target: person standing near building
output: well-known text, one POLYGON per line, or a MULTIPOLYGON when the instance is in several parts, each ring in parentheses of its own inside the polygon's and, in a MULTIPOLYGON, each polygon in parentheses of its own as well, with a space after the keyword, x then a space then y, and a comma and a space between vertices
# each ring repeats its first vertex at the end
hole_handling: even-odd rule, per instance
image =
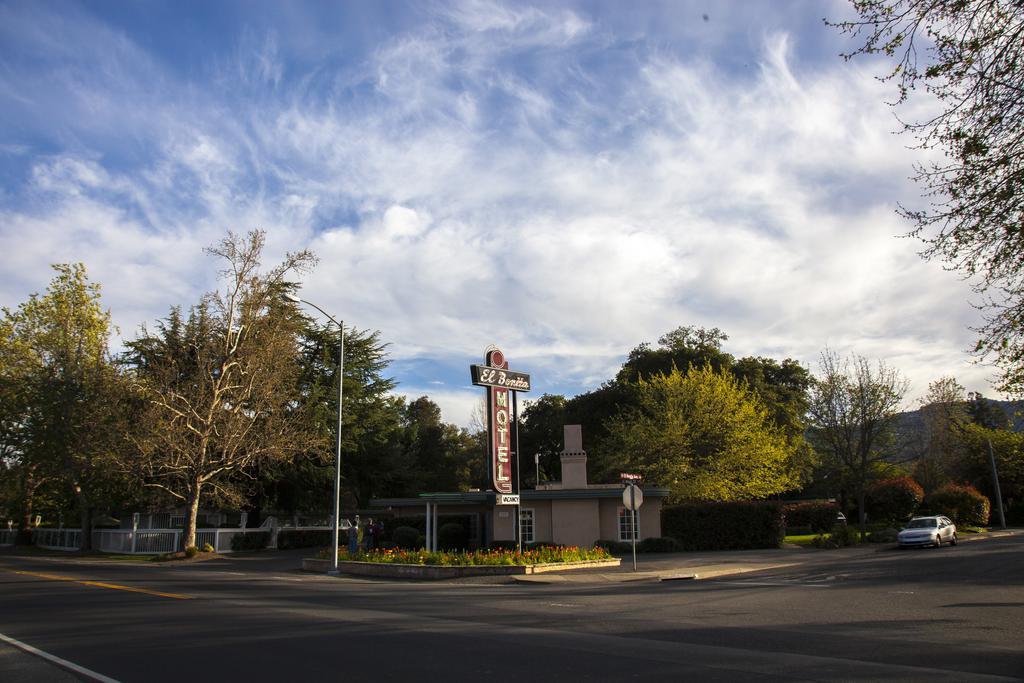
POLYGON ((366 525, 366 528, 364 536, 364 545, 367 552, 374 548, 376 544, 376 527, 372 518, 368 518, 366 525))
POLYGON ((358 539, 360 519, 359 515, 356 515, 354 523, 350 526, 348 531, 349 535, 348 540, 348 551, 350 556, 354 557, 358 550, 358 539))

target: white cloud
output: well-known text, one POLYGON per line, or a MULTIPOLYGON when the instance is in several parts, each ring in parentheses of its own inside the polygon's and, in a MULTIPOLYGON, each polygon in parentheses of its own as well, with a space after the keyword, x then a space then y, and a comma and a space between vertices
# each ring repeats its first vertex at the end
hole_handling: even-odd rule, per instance
MULTIPOLYGON (((363 59, 335 70, 321 63, 296 76, 274 32, 249 31, 211 70, 217 86, 200 89, 167 76, 137 45, 115 31, 118 57, 90 56, 105 66, 97 74, 65 73, 83 110, 95 113, 78 134, 123 126, 134 133, 146 121, 144 161, 123 168, 86 144, 33 160, 32 185, 0 207, 0 248, 6 256, 0 294, 8 306, 45 287, 48 262, 83 259, 103 289, 124 332, 211 287, 213 267, 200 250, 230 230, 267 229, 269 258, 309 245, 321 258, 321 266, 303 285, 308 298, 360 328, 380 329, 396 359, 473 363, 488 343, 497 342, 534 375, 538 387, 590 388, 613 375, 626 351, 681 324, 718 326, 730 334, 728 351, 794 358, 812 365, 824 346, 886 359, 912 377, 917 392, 938 375, 955 373, 970 389, 984 389, 985 368, 964 365, 975 313, 965 283, 916 257, 914 242, 894 238, 907 228, 891 211, 895 200, 918 192, 906 179, 915 156, 890 135, 895 126, 882 86, 857 64, 798 62, 793 51, 801 37, 769 32, 750 70, 725 69, 708 54, 682 54, 614 35, 615 28, 572 12, 475 2, 449 5, 431 21, 387 38, 363 59)), ((429 379, 422 385, 451 419, 465 425, 475 391, 441 390, 429 379)), ((20 155, 21 143, 3 143, 20 155)))

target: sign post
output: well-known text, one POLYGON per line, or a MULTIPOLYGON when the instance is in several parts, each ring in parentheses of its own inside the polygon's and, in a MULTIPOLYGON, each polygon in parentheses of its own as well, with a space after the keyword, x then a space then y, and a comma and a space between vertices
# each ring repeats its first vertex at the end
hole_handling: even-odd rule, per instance
MULTIPOLYGON (((624 506, 631 511, 631 533, 633 570, 637 571, 636 554, 636 545, 639 534, 639 509, 643 502, 643 493, 641 488, 637 485, 633 483, 626 483, 622 496, 624 506)), ((623 479, 628 482, 633 481, 635 475, 623 475, 623 479)))
POLYGON ((517 393, 530 390, 530 374, 510 370, 504 354, 497 347, 490 347, 485 354, 484 365, 470 365, 472 384, 485 387, 487 393, 488 421, 488 468, 496 496, 496 504, 501 506, 503 500, 514 501, 506 504, 516 505, 516 536, 519 550, 522 550, 521 516, 519 496, 519 486, 517 393), (514 466, 517 486, 513 487, 512 471, 514 466), (515 453, 515 463, 511 458, 515 453))

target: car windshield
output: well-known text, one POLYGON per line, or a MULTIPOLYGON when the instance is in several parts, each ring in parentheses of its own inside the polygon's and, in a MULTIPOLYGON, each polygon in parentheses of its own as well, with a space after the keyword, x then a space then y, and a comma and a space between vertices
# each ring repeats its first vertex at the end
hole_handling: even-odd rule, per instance
POLYGON ((932 528, 937 526, 937 519, 913 519, 908 523, 908 528, 932 528))

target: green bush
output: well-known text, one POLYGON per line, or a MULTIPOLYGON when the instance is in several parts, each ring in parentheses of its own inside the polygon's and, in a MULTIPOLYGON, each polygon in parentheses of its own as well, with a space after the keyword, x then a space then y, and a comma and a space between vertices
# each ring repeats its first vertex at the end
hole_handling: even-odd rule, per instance
POLYGON ((920 485, 910 477, 905 476, 897 478, 878 481, 869 486, 866 491, 866 508, 873 521, 883 522, 888 526, 898 526, 904 524, 914 513, 920 505, 924 497, 924 492, 920 485))
POLYGON ((210 544, 206 543, 202 546, 201 551, 205 553, 211 553, 215 552, 215 548, 210 544))
POLYGON ((594 545, 603 549, 612 554, 618 555, 627 554, 632 552, 632 546, 630 542, 607 540, 597 540, 594 545))
POLYGON ((815 547, 828 549, 832 549, 855 545, 860 542, 860 536, 858 531, 855 527, 844 524, 836 523, 829 534, 821 534, 814 539, 812 543, 815 547))
POLYGON ((193 558, 198 555, 200 551, 198 547, 194 546, 190 546, 185 549, 184 553, 187 558, 193 558))
POLYGON ((233 551, 239 551, 260 550, 265 549, 269 541, 270 536, 269 532, 264 531, 258 532, 239 533, 234 535, 231 540, 231 547, 233 551))
POLYGON ((448 522, 438 527, 438 548, 441 550, 461 550, 466 548, 467 544, 467 532, 465 528, 462 524, 455 522, 448 522))
POLYGON ((738 502, 703 503, 689 503, 662 509, 662 528, 664 535, 675 539, 683 550, 729 550, 779 547, 784 539, 783 507, 781 503, 770 501, 742 501, 738 502))
POLYGON ((842 547, 857 545, 860 541, 860 534, 856 527, 845 524, 836 524, 833 528, 830 537, 837 546, 842 547))
POLYGON ((393 544, 400 548, 408 550, 415 549, 420 547, 418 540, 420 537, 420 532, 415 528, 407 526, 400 526, 391 531, 391 540, 393 544))
POLYGON ((897 541, 898 534, 898 530, 894 528, 885 528, 873 531, 867 536, 867 541, 871 543, 893 543, 897 541))
MULTIPOLYGON (((1012 503, 1007 507, 1005 517, 1008 525, 1019 526, 1024 526, 1024 500, 1020 500, 1012 503)), ((996 516, 996 521, 999 519, 996 516)))
POLYGON ((803 501, 785 504, 783 509, 784 513, 786 533, 791 534, 823 533, 831 529, 835 522, 839 510, 836 503, 827 501, 803 501))
POLYGON ((679 543, 676 539, 669 537, 652 537, 641 540, 637 545, 637 551, 647 553, 658 553, 677 552, 682 549, 679 543))
POLYGON ((932 514, 949 516, 957 525, 984 527, 988 524, 990 511, 990 500, 972 486, 948 484, 928 495, 925 499, 923 504, 932 514))
MULTIPOLYGON (((283 529, 278 531, 277 546, 280 550, 288 549, 330 546, 333 530, 307 530, 283 529)), ((347 545, 347 536, 344 530, 339 530, 339 545, 347 545)))
MULTIPOLYGON (((425 536, 426 530, 426 520, 424 515, 407 517, 401 516, 389 517, 381 515, 374 515, 373 519, 383 522, 383 528, 381 536, 378 541, 390 546, 395 543, 393 534, 396 529, 404 526, 416 529, 420 534, 425 536)), ((445 514, 440 516, 438 524, 438 531, 440 536, 440 526, 449 523, 460 523, 466 530, 474 528, 473 515, 455 515, 445 514)))
MULTIPOLYGON (((425 534, 425 516, 421 516, 415 517, 379 517, 383 525, 383 529, 381 539, 391 542, 394 541, 393 537, 394 531, 399 528, 406 527, 416 530, 421 534, 425 534)), ((378 516, 373 518, 378 520, 378 516)))

